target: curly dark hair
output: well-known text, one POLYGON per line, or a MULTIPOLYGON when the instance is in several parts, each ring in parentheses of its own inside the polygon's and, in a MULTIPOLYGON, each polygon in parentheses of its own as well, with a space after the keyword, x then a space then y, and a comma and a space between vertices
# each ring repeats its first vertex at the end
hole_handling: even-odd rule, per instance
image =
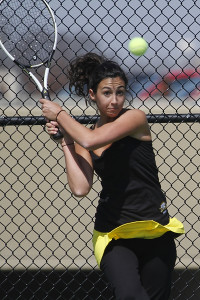
POLYGON ((70 64, 68 72, 69 84, 69 88, 72 93, 73 88, 74 86, 74 90, 77 95, 87 97, 89 93, 89 89, 92 89, 95 94, 97 91, 98 85, 103 79, 107 78, 111 78, 120 77, 124 82, 126 87, 128 81, 125 74, 119 65, 115 62, 107 59, 103 56, 98 55, 94 53, 88 53, 85 55, 77 58, 73 61, 70 64))

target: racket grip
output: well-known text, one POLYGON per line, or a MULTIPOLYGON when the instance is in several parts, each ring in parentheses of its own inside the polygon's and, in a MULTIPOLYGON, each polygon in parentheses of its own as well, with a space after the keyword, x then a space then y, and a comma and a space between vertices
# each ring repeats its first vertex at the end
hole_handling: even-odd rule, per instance
POLYGON ((63 135, 60 131, 59 129, 58 132, 56 134, 52 135, 52 137, 54 140, 58 140, 64 137, 63 136, 63 135))
MULTIPOLYGON (((52 135, 52 137, 54 140, 58 140, 64 137, 63 136, 63 135, 59 129, 58 128, 58 132, 56 134, 52 135)), ((48 90, 44 88, 42 92, 42 96, 44 99, 51 100, 50 97, 48 90)))
POLYGON ((48 90, 44 88, 42 92, 42 98, 49 100, 51 100, 48 90))

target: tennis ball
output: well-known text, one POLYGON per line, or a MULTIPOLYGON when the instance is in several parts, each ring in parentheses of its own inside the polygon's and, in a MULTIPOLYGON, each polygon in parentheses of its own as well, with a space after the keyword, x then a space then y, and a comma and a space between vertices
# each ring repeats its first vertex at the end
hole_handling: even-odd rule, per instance
POLYGON ((141 37, 136 37, 132 39, 131 39, 128 46, 130 52, 135 55, 137 56, 141 56, 142 55, 147 51, 148 47, 148 43, 141 37))

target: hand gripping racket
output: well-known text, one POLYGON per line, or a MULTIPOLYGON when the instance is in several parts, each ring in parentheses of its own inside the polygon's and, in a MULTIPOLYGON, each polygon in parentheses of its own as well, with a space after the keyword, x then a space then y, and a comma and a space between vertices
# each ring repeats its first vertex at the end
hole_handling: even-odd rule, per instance
MULTIPOLYGON (((50 100, 48 89, 48 77, 52 59, 57 45, 57 28, 55 18, 53 12, 48 4, 45 0, 0 0, 0 46, 7 56, 22 69, 24 73, 28 75, 34 82, 41 93, 43 98, 50 100), (34 68, 38 68, 42 66, 45 67, 43 82, 43 86, 36 77, 30 70, 34 68)), ((52 137, 55 139, 59 139, 63 135, 59 132, 52 137)))

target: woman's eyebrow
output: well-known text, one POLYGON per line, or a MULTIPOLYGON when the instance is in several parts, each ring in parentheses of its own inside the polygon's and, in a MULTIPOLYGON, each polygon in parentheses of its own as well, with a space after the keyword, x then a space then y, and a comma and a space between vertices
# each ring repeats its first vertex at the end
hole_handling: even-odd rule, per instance
MULTIPOLYGON (((112 89, 112 88, 108 86, 105 86, 101 88, 103 89, 101 90, 106 89, 112 89)), ((122 88, 125 89, 125 86, 120 86, 116 88, 118 89, 122 88)))

